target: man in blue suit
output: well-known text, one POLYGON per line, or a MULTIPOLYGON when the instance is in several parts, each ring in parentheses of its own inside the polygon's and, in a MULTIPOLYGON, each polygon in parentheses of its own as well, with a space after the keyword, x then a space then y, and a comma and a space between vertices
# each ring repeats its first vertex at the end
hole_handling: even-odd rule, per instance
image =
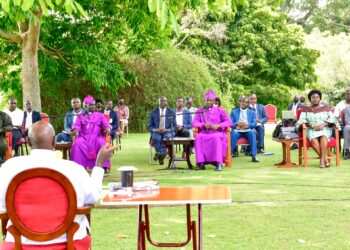
POLYGON ((257 138, 257 143, 258 153, 263 154, 264 152, 264 138, 265 134, 264 125, 267 122, 268 118, 264 105, 260 104, 257 103, 257 96, 254 94, 252 94, 249 99, 249 103, 250 109, 254 110, 256 113, 257 125, 255 129, 256 130, 257 138))
POLYGON ((102 113, 107 114, 108 114, 110 118, 109 123, 111 126, 112 127, 110 136, 111 134, 112 139, 115 139, 116 137, 116 130, 118 129, 119 125, 119 121, 117 113, 114 111, 113 110, 113 102, 110 100, 105 100, 105 108, 99 111, 102 113))
POLYGON ((177 128, 176 123, 175 112, 169 108, 167 108, 167 100, 164 96, 159 99, 159 107, 152 110, 149 118, 147 127, 151 134, 151 138, 153 142, 154 146, 156 150, 156 154, 154 158, 155 160, 159 160, 159 164, 163 166, 165 157, 168 150, 162 145, 162 139, 171 139, 171 132, 174 136, 174 131, 170 131, 172 127, 174 130, 177 128))
POLYGON ((176 113, 176 122, 177 126, 176 128, 176 132, 175 136, 182 137, 188 137, 191 135, 190 134, 189 130, 192 129, 192 120, 190 112, 186 109, 183 108, 184 104, 184 100, 183 97, 178 97, 177 100, 176 104, 177 108, 173 111, 176 113))
POLYGON ((41 120, 41 114, 38 112, 33 110, 32 106, 32 102, 29 100, 27 100, 26 103, 26 110, 24 113, 23 123, 23 127, 24 135, 27 136, 28 134, 28 129, 29 129, 31 125, 40 120, 41 120))
POLYGON ((79 98, 77 97, 76 97, 71 100, 72 109, 68 112, 66 114, 64 121, 64 131, 63 131, 57 135, 56 140, 58 142, 71 142, 72 140, 70 134, 71 136, 71 131, 75 121, 78 115, 85 112, 81 109, 81 102, 79 98))
POLYGON ((248 98, 243 95, 240 99, 240 108, 233 109, 230 115, 233 124, 231 134, 231 144, 232 156, 234 153, 234 149, 236 148, 236 144, 239 138, 244 137, 248 139, 250 146, 251 150, 252 162, 260 162, 256 157, 257 151, 256 142, 256 138, 255 129, 257 125, 256 114, 254 110, 248 109, 248 98))

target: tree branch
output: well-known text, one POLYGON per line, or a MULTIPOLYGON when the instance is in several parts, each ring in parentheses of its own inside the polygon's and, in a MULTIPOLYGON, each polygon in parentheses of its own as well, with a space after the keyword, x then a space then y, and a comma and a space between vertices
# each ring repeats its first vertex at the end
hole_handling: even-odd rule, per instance
POLYGON ((51 48, 45 48, 40 42, 38 48, 45 54, 52 56, 57 59, 61 59, 66 65, 70 67, 74 67, 74 65, 68 62, 63 56, 63 54, 68 55, 68 53, 55 49, 51 48))
POLYGON ((1 66, 5 65, 7 63, 11 60, 17 57, 21 52, 19 49, 18 51, 16 51, 4 57, 3 58, 1 62, 0 63, 1 66))
POLYGON ((0 29, 0 37, 8 41, 13 42, 17 44, 21 44, 22 42, 21 36, 10 33, 4 31, 0 29))

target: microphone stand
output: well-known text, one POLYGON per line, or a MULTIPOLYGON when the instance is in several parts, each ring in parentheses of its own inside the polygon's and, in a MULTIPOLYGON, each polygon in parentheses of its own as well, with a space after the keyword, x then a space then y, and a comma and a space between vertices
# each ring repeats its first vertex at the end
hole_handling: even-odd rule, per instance
POLYGON ((172 151, 171 158, 172 162, 171 160, 171 165, 166 168, 170 169, 176 169, 175 161, 175 157, 174 142, 174 137, 173 133, 174 129, 173 126, 173 122, 174 116, 172 115, 170 116, 169 117, 171 125, 170 134, 171 132, 171 145, 172 151))

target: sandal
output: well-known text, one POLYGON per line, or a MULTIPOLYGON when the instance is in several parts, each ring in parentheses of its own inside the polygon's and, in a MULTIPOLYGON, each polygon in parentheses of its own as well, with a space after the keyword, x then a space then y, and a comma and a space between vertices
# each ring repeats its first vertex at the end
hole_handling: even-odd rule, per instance
POLYGON ((330 167, 330 164, 328 160, 324 160, 325 167, 330 167))

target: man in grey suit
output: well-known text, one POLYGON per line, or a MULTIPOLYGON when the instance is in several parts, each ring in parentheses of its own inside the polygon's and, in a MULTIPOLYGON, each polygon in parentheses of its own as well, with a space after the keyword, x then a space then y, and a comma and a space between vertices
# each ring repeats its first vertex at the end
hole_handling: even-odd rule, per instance
POLYGON ((64 131, 63 131, 57 135, 56 140, 58 142, 70 142, 72 141, 71 136, 71 131, 75 121, 78 115, 85 112, 81 109, 81 100, 77 97, 76 97, 71 100, 72 109, 68 112, 66 114, 64 121, 64 131))

